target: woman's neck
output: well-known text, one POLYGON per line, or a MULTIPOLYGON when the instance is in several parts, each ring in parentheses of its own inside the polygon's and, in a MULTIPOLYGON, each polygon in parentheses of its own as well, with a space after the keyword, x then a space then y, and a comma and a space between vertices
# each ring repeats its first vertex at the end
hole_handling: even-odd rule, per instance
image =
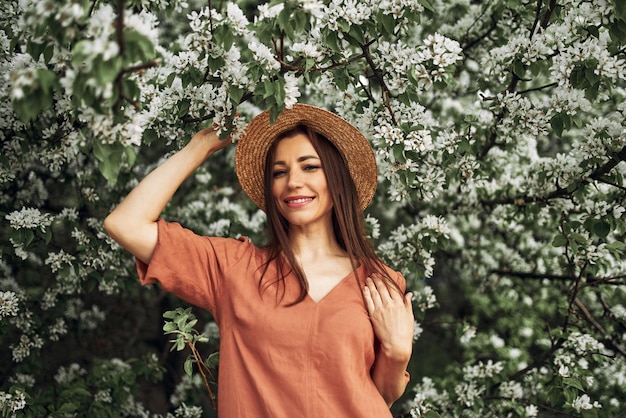
POLYGON ((316 229, 291 228, 289 236, 293 251, 295 256, 302 261, 321 259, 329 257, 346 257, 346 252, 339 246, 332 230, 314 228, 316 229))

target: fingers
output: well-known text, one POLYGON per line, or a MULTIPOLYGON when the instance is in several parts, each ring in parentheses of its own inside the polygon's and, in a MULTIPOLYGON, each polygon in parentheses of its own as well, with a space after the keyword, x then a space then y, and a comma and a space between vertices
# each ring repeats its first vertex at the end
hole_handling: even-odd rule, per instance
POLYGON ((412 310, 411 302, 412 294, 410 293, 404 297, 393 289, 389 289, 389 285, 384 281, 380 275, 375 274, 371 277, 366 278, 364 287, 363 288, 363 294, 367 310, 370 315, 376 311, 380 311, 384 309, 389 309, 394 306, 398 307, 404 305, 404 307, 412 310))

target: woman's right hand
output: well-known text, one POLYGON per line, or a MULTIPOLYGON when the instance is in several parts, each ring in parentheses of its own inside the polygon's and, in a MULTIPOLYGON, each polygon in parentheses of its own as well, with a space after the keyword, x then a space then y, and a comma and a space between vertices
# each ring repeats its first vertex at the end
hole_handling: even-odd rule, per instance
POLYGON ((209 155, 229 145, 232 141, 230 137, 223 139, 219 139, 216 129, 216 125, 212 125, 214 126, 202 129, 192 136, 190 143, 199 143, 199 146, 205 147, 209 153, 209 155))

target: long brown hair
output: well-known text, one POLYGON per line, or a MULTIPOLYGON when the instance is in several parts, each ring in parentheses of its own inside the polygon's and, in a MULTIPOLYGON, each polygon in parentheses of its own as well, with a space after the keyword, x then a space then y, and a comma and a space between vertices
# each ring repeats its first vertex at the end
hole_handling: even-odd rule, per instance
POLYGON ((388 285, 400 291, 398 284, 389 276, 382 262, 375 252, 365 233, 363 215, 359 208, 357 192, 347 166, 342 156, 335 146, 325 137, 305 125, 299 125, 281 134, 274 141, 266 157, 264 181, 267 222, 270 240, 266 247, 269 252, 269 257, 263 268, 263 272, 259 286, 262 291, 263 279, 271 263, 276 262, 278 275, 275 281, 265 282, 266 287, 278 282, 282 283, 282 293, 279 298, 284 296, 285 277, 292 270, 300 283, 300 296, 287 306, 294 305, 302 301, 307 295, 309 286, 305 273, 295 257, 289 238, 289 223, 279 212, 271 193, 272 183, 272 165, 278 143, 283 139, 303 134, 308 137, 320 158, 333 204, 332 211, 332 223, 334 235, 338 244, 349 255, 353 271, 357 269, 360 263, 364 264, 365 275, 381 274, 388 285))

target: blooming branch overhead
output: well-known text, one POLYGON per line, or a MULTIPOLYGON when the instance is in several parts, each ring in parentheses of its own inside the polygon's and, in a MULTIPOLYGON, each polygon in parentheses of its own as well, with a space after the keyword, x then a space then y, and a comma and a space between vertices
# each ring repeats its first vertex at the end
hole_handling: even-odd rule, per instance
MULTIPOLYGON (((164 406, 148 397, 147 381, 162 382, 165 369, 191 371, 191 363, 163 353, 162 312, 175 310, 181 302, 137 285, 133 260, 103 233, 102 218, 143 176, 202 127, 216 124, 222 137, 238 137, 252 116, 267 108, 273 116, 301 101, 333 110, 358 127, 373 144, 379 164, 379 189, 366 217, 366 228, 384 259, 405 274, 415 295, 416 339, 409 391, 393 410, 399 416, 623 416, 626 366, 626 244, 626 4, 620 0, 561 0, 472 2, 464 0, 292 0, 270 3, 186 0, 121 0, 106 2, 82 0, 7 0, 0 15, 0 148, 0 353, 0 410, 3 416, 118 414, 126 416, 211 416, 210 406, 197 396, 209 382, 193 373, 186 378, 169 377, 156 398, 168 400, 164 406)), ((202 234, 229 236, 246 235, 262 243, 265 218, 245 197, 234 178, 232 151, 198 169, 163 214, 202 234)), ((213 355, 219 339, 210 316, 201 318, 211 336, 199 339, 213 355)))

